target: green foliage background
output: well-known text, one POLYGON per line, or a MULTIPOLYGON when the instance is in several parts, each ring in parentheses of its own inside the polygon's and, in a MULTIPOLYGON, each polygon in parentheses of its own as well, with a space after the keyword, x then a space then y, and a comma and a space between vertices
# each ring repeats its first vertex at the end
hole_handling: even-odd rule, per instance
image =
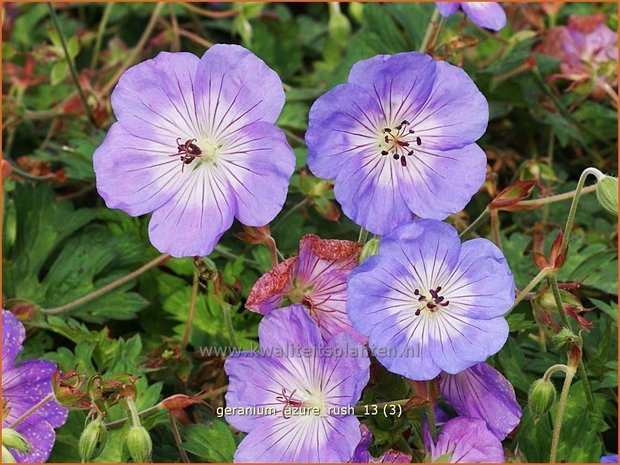
MULTIPOLYGON (((5 4, 3 55, 3 153, 14 173, 4 181, 2 278, 4 307, 28 309, 28 337, 23 358, 43 357, 57 362, 64 371, 76 368, 88 374, 101 373, 104 378, 127 372, 139 375, 137 409, 148 409, 170 394, 208 392, 226 385, 222 356, 201 357, 198 347, 228 345, 220 300, 213 298, 213 282, 198 297, 196 315, 188 349, 178 346, 187 319, 193 272, 192 259, 172 259, 91 302, 56 316, 44 316, 41 311, 69 303, 131 272, 158 255, 146 235, 148 217, 134 218, 106 208, 94 188, 92 154, 113 120, 106 86, 121 66, 129 60, 157 4, 62 4, 57 13, 96 125, 85 114, 46 4, 5 4), (104 14, 108 23, 99 28, 104 14)), ((138 50, 135 62, 154 56, 158 51, 180 49, 201 55, 208 43, 243 43, 278 72, 286 86, 287 101, 279 121, 297 155, 297 167, 283 212, 270 225, 279 248, 285 256, 296 255, 299 237, 311 232, 327 238, 356 239, 360 229, 340 213, 329 184, 310 176, 303 139, 309 107, 318 96, 345 79, 352 64, 371 55, 418 50, 433 10, 433 3, 342 4, 339 10, 324 4, 248 4, 195 4, 199 8, 236 13, 215 18, 181 4, 165 4, 145 45, 138 50), (194 35, 175 36, 174 23, 194 35)), ((548 83, 544 78, 557 71, 555 60, 531 52, 550 22, 537 4, 508 5, 510 23, 498 36, 486 34, 457 15, 447 20, 438 41, 437 55, 465 68, 491 104, 491 121, 480 143, 489 156, 489 182, 463 213, 447 220, 462 230, 490 202, 489 185, 499 190, 518 179, 536 179, 533 198, 571 191, 584 167, 595 166, 606 173, 617 174, 617 111, 606 101, 594 101, 587 84, 565 93, 561 83, 548 83), (533 55, 537 69, 518 69, 533 55), (540 20, 540 28, 527 21, 529 14, 540 20)), ((579 379, 572 385, 559 454, 560 461, 597 462, 604 451, 617 452, 617 219, 602 210, 591 193, 581 199, 567 263, 559 276, 560 282, 584 281, 574 293, 589 310, 581 314, 593 325, 584 335, 584 357, 597 408, 588 411, 579 379)), ((565 362, 564 350, 555 348, 533 317, 531 303, 523 302, 510 315, 511 339, 492 361, 513 383, 520 404, 525 407, 528 388, 552 364, 565 362)), ((242 230, 237 223, 210 257, 233 292, 229 298, 238 345, 255 347, 258 316, 244 309, 244 300, 253 284, 271 265, 268 248, 243 243, 233 235, 242 230)), ((546 252, 567 217, 570 200, 529 211, 500 214, 502 246, 521 289, 538 273, 531 256, 535 246, 546 252)), ((194 461, 230 461, 241 437, 204 405, 188 408, 190 424, 182 426, 183 447, 194 461)), ((505 442, 509 459, 540 462, 548 461, 553 413, 534 424, 526 408, 521 428, 505 442)), ((399 419, 367 418, 375 438, 372 451, 420 446, 419 414, 411 413, 399 419), (402 432, 412 430, 406 445, 402 432)), ((72 411, 68 423, 59 430, 51 462, 78 462, 77 441, 85 421, 84 411, 72 411)), ((179 461, 166 413, 161 411, 144 420, 154 438, 154 461, 179 461)), ((386 373, 365 391, 364 403, 401 399, 408 391, 400 378, 386 373)), ((618 28, 615 4, 570 3, 563 6, 553 21, 563 25, 570 14, 603 13, 612 29, 618 28)), ((127 426, 113 430, 100 462, 128 461, 122 438, 127 426)), ((127 414, 118 405, 110 411, 109 422, 127 414)), ((207 399, 213 408, 224 404, 222 395, 207 399)), ((490 237, 488 224, 478 234, 490 237)))

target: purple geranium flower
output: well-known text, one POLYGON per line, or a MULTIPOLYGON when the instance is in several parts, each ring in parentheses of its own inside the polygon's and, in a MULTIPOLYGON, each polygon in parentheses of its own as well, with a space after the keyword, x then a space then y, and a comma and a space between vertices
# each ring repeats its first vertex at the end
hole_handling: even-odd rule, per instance
POLYGON ((469 19, 475 24, 481 27, 492 30, 497 31, 501 30, 506 24, 506 15, 499 3, 495 2, 436 2, 436 6, 440 14, 444 17, 448 17, 453 15, 461 8, 469 19))
MULTIPOLYGON (((25 338, 25 330, 22 324, 11 312, 3 310, 2 335, 2 388, 3 428, 9 428, 13 423, 30 409, 36 405, 52 392, 52 378, 57 369, 56 365, 49 361, 41 360, 29 360, 19 364, 14 361, 22 349, 22 344, 25 338)), ((27 453, 10 449, 11 454, 19 462, 45 462, 49 456, 55 441, 55 433, 54 429, 64 424, 69 413, 54 400, 44 404, 18 424, 13 429, 22 435, 29 442, 30 448, 27 453)))
POLYGON ((611 455, 606 455, 601 457, 600 459, 600 463, 618 463, 618 454, 609 454, 611 455))
POLYGON ((362 342, 367 341, 353 329, 346 313, 345 302, 348 275, 358 264, 361 245, 356 242, 341 240, 326 240, 312 234, 303 237, 300 242, 299 256, 290 258, 282 262, 260 278, 255 284, 250 292, 245 306, 255 312, 266 314, 277 308, 291 303, 304 305, 319 327, 326 341, 333 335, 343 331, 349 333, 362 342))
POLYGON ((443 397, 452 405, 459 416, 478 418, 486 421, 488 427, 501 441, 519 425, 522 411, 516 400, 514 389, 508 380, 498 371, 486 363, 479 363, 457 374, 442 373, 440 379, 440 386, 443 397))
POLYGON ((248 410, 235 410, 226 417, 231 425, 249 434, 243 439, 235 454, 234 462, 346 462, 350 460, 361 438, 360 423, 347 408, 355 405, 369 380, 369 359, 364 346, 346 333, 341 333, 324 342, 318 327, 302 306, 295 305, 266 315, 259 326, 259 337, 262 353, 244 352, 231 356, 226 360, 225 369, 229 377, 229 387, 226 397, 227 408, 248 410))
POLYGON ((502 347, 508 337, 508 325, 503 315, 514 302, 514 280, 504 256, 496 246, 486 239, 474 239, 461 243, 456 231, 451 225, 434 220, 417 220, 398 229, 381 240, 379 254, 371 257, 350 274, 348 285, 347 311, 354 328, 367 337, 376 358, 389 370, 415 380, 426 380, 434 378, 442 371, 455 374, 484 360, 502 347))
POLYGON ((353 463, 410 463, 412 456, 403 452, 393 449, 389 449, 383 453, 380 457, 375 458, 370 454, 368 450, 372 443, 372 434, 369 428, 365 424, 360 425, 362 438, 355 451, 351 461, 353 463))
POLYGON ((282 208, 296 160, 283 132, 274 125, 284 103, 284 92, 279 76, 262 61, 246 49, 233 45, 214 45, 201 58, 189 53, 161 53, 155 58, 136 65, 125 72, 112 94, 112 105, 118 122, 112 125, 104 141, 93 156, 98 190, 109 208, 118 208, 134 216, 153 212, 149 227, 149 237, 156 248, 177 257, 209 254, 221 236, 231 225, 235 216, 245 225, 262 226, 271 221, 282 208))
POLYGON ((458 417, 450 420, 443 426, 435 445, 430 435, 427 427, 425 424, 425 443, 433 460, 442 457, 442 462, 457 463, 504 463, 504 454, 501 442, 492 432, 487 429, 486 424, 483 420, 464 417, 458 417))
POLYGON ((309 167, 316 176, 326 179, 335 179, 335 195, 346 215, 357 223, 375 234, 387 234, 397 226, 411 221, 414 215, 427 218, 442 219, 462 209, 485 181, 486 155, 475 142, 485 131, 488 121, 488 103, 473 82, 462 69, 441 61, 436 62, 428 55, 412 52, 393 55, 381 55, 356 63, 349 74, 348 83, 338 86, 318 99, 311 108, 306 136, 309 167))

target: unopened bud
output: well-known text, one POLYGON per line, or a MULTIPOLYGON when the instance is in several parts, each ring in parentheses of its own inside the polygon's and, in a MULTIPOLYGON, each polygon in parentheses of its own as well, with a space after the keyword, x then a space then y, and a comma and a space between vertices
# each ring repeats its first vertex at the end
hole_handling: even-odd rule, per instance
POLYGON ((535 381, 530 387, 528 395, 528 406, 532 414, 536 419, 547 413, 550 409, 555 401, 556 393, 555 387, 551 381, 542 378, 535 381))
POLYGON ((348 38, 351 32, 351 25, 347 17, 341 12, 339 2, 328 2, 330 14, 328 25, 328 31, 331 38, 335 40, 337 44, 343 44, 348 38))
POLYGON ((149 434, 145 428, 141 426, 132 426, 127 433, 126 444, 131 457, 135 463, 145 463, 150 462, 152 451, 152 441, 149 434))
POLYGON ((107 440, 107 431, 103 422, 99 417, 97 419, 88 424, 80 436, 79 445, 79 452, 82 463, 87 463, 99 456, 105 447, 107 440))
POLYGON ((2 428, 2 445, 8 447, 15 449, 22 452, 28 453, 30 449, 30 445, 26 438, 16 431, 12 429, 8 428, 2 428))
POLYGON ((367 241, 364 245, 360 254, 359 263, 363 263, 368 257, 379 254, 379 239, 374 238, 367 241))
POLYGON ((604 176, 596 185, 596 193, 598 201, 602 207, 611 213, 617 216, 618 214, 618 179, 611 176, 604 176))

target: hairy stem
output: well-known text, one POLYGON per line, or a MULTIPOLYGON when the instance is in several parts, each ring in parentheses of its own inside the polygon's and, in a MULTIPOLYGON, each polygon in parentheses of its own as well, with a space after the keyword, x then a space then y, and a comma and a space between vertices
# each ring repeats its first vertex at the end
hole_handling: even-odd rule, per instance
POLYGON ((182 440, 180 432, 172 411, 169 411, 168 414, 170 424, 176 447, 177 447, 179 454, 181 458, 184 463, 190 463, 189 457, 185 451, 182 446, 182 440))
POLYGON ((114 5, 114 2, 107 3, 102 16, 97 32, 96 39, 92 56, 90 65, 90 69, 93 70, 95 69, 98 59, 99 54, 101 47, 103 36, 112 10, 114 5))
POLYGON ((565 410, 568 399, 570 388, 574 374, 574 370, 569 369, 566 373, 566 375, 559 401, 558 408, 554 424, 550 454, 550 463, 557 463, 557 455, 559 444, 560 435, 562 423, 565 410))
POLYGON ((49 315, 55 315, 69 311, 104 295, 122 285, 134 279, 150 269, 163 263, 171 257, 167 254, 162 254, 157 257, 136 270, 89 294, 74 301, 59 307, 48 309, 41 309, 42 313, 49 315))
POLYGON ((461 232, 459 236, 462 238, 464 238, 471 233, 476 231, 487 219, 490 215, 490 211, 487 207, 465 230, 461 232))
POLYGON ((544 268, 539 272, 517 296, 512 306, 505 314, 506 315, 512 311, 523 299, 525 299, 530 292, 552 271, 548 268, 544 268))
POLYGON ((191 335, 193 324, 194 314, 195 316, 196 303, 199 285, 199 276, 198 272, 194 269, 193 281, 190 301, 188 313, 188 316, 184 333, 182 340, 182 347, 186 347, 189 341, 191 335))
POLYGON ((69 66, 71 76, 77 89, 80 99, 85 109, 88 119, 96 126, 95 120, 80 83, 78 73, 72 58, 69 52, 66 40, 62 30, 52 3, 48 3, 52 22, 58 34, 68 66, 69 66))
POLYGON ((425 53, 431 44, 431 39, 435 40, 434 39, 439 30, 440 21, 439 20, 439 11, 435 7, 432 14, 430 19, 419 49, 420 52, 425 53))
POLYGON ((14 429, 18 425, 25 420, 31 415, 41 408, 49 402, 54 399, 54 394, 50 393, 40 401, 30 408, 19 417, 12 422, 7 428, 14 429))

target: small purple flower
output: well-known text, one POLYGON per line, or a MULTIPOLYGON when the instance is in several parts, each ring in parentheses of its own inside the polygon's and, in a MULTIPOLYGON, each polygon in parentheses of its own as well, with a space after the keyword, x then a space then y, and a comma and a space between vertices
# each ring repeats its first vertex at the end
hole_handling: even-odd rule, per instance
POLYGON ((464 417, 458 417, 450 420, 443 426, 435 445, 430 435, 428 429, 425 424, 425 443, 430 452, 433 461, 442 456, 442 462, 457 463, 504 463, 504 454, 501 442, 492 432, 487 429, 486 424, 483 420, 464 417))
POLYGON ((274 125, 284 103, 284 93, 280 77, 261 60, 244 48, 234 45, 214 45, 201 58, 189 53, 163 53, 126 70, 112 94, 112 105, 118 122, 112 125, 104 141, 93 156, 98 190, 109 208, 120 208, 134 217, 153 212, 149 227, 150 240, 157 249, 177 257, 209 254, 223 233, 230 228, 235 217, 248 226, 262 226, 272 220, 282 208, 286 197, 289 180, 294 170, 295 158, 283 132, 274 125))
POLYGON ((495 31, 501 30, 506 24, 506 15, 499 3, 495 2, 436 2, 436 6, 440 14, 444 17, 448 17, 453 15, 461 8, 469 19, 475 24, 481 27, 495 31))
POLYGON ((520 407, 516 400, 514 389, 508 380, 498 371, 486 363, 480 363, 454 375, 446 373, 440 375, 440 386, 443 397, 452 405, 459 416, 482 419, 487 422, 487 426, 501 441, 518 426, 522 412, 520 407))
POLYGON ((426 218, 442 219, 462 209, 485 181, 486 155, 474 142, 484 134, 488 121, 488 103, 473 82, 462 69, 420 53, 412 52, 393 55, 381 55, 356 63, 351 70, 347 83, 336 87, 319 98, 311 108, 306 136, 309 168, 317 177, 335 180, 335 195, 346 215, 358 224, 376 234, 385 235, 398 226, 412 220, 414 215, 426 218))
POLYGON ((618 463, 618 454, 609 454, 611 455, 606 455, 601 457, 600 462, 601 463, 618 463))
MULTIPOLYGON (((2 335, 2 392, 3 428, 11 427, 13 423, 30 409, 35 406, 52 392, 52 378, 57 369, 56 365, 51 362, 43 360, 29 360, 19 364, 14 363, 16 358, 22 349, 22 344, 25 338, 25 330, 22 324, 11 312, 3 310, 2 335)), ((49 456, 55 441, 55 433, 54 429, 63 425, 67 419, 68 411, 54 400, 44 404, 18 424, 13 429, 24 437, 29 443, 31 449, 26 453, 10 449, 11 454, 19 462, 45 462, 49 456)))
POLYGON ((351 461, 353 463, 410 463, 412 458, 411 454, 407 454, 403 452, 392 449, 389 449, 383 453, 380 457, 375 458, 370 454, 368 450, 372 443, 372 434, 369 428, 365 424, 360 425, 362 438, 355 451, 351 461))
POLYGON ((246 304, 247 308, 258 313, 267 314, 279 307, 291 304, 303 304, 319 326, 325 340, 340 332, 347 332, 362 342, 366 342, 365 338, 357 333, 352 327, 347 315, 345 305, 348 274, 357 266, 361 247, 357 242, 341 240, 330 240, 322 239, 315 235, 309 234, 301 238, 299 256, 290 258, 282 262, 260 278, 255 284, 249 294, 246 304))
POLYGON ((225 369, 229 377, 229 387, 226 397, 227 408, 235 409, 226 418, 233 427, 248 433, 235 452, 234 462, 346 462, 350 460, 361 438, 359 421, 348 409, 356 404, 369 380, 369 360, 365 347, 345 332, 338 334, 324 342, 318 327, 302 306, 294 305, 267 315, 259 325, 259 337, 261 352, 244 352, 231 356, 226 360, 225 369))
POLYGON ((508 325, 503 315, 514 302, 514 280, 504 256, 496 246, 486 239, 474 239, 461 243, 456 230, 449 224, 434 220, 417 220, 396 230, 381 240, 379 254, 369 258, 350 274, 348 285, 347 311, 354 328, 369 339, 369 345, 377 359, 389 370, 415 380, 430 380, 442 371, 455 374, 480 362, 500 350, 508 336, 508 325))

